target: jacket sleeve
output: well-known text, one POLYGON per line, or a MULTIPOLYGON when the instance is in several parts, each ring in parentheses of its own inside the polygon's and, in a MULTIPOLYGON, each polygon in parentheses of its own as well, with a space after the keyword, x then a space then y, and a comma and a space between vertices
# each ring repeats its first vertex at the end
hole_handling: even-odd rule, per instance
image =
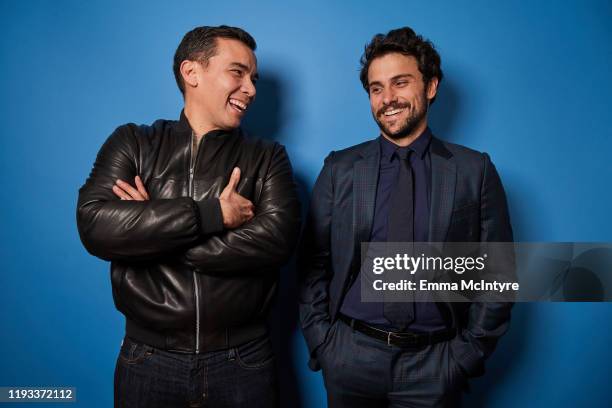
MULTIPOLYGON (((499 339, 505 334, 509 327, 512 303, 508 302, 474 302, 469 306, 467 327, 452 342, 453 354, 464 371, 470 376, 481 375, 484 371, 484 362, 494 350, 499 339)), ((480 225, 480 242, 513 242, 513 234, 511 226, 505 192, 498 174, 486 152, 483 156, 484 168, 481 189, 480 225)), ((512 249, 504 250, 502 254, 505 258, 503 262, 498 262, 500 267, 509 268, 514 272, 514 253, 512 249)))
POLYGON ((333 151, 326 159, 323 167, 314 185, 309 212, 301 244, 299 259, 299 308, 301 325, 310 353, 309 368, 316 370, 319 366, 316 355, 318 347, 324 343, 331 324, 329 312, 329 286, 332 276, 330 243, 333 199, 332 166, 333 151))
POLYGON ((138 157, 141 153, 133 126, 127 125, 118 128, 107 140, 99 152, 89 177, 79 191, 77 210, 77 225, 80 237, 86 249, 92 254, 105 260, 128 260, 132 261, 149 260, 194 243, 201 234, 203 221, 208 221, 218 229, 220 214, 214 220, 201 220, 200 214, 214 214, 214 202, 207 201, 199 204, 187 197, 172 199, 156 199, 145 201, 122 201, 113 193, 112 188, 118 178, 128 182, 140 173, 138 157))
POLYGON ((275 143, 268 170, 263 182, 261 193, 255 204, 254 216, 250 221, 237 228, 207 237, 188 249, 184 255, 185 262, 195 268, 198 272, 210 274, 221 274, 251 270, 255 271, 281 266, 289 259, 295 247, 299 233, 300 223, 300 207, 290 162, 285 150, 281 145, 275 143))

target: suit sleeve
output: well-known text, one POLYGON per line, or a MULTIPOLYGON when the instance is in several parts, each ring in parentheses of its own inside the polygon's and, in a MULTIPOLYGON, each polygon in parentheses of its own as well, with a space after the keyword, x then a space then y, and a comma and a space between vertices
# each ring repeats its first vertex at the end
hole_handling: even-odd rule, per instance
POLYGON ((203 224, 207 224, 217 229, 219 216, 215 214, 214 202, 197 203, 188 197, 142 201, 122 201, 113 193, 112 188, 118 178, 130 183, 139 172, 138 161, 140 151, 133 126, 127 125, 118 128, 107 140, 99 152, 89 177, 79 191, 77 210, 77 225, 80 237, 85 247, 91 254, 108 261, 122 260, 137 261, 147 261, 194 243, 203 231, 203 224), (202 219, 201 212, 211 219, 202 219))
MULTIPOLYGON (((468 324, 461 334, 453 340, 453 352, 463 370, 470 376, 481 375, 484 371, 484 362, 494 350, 499 339, 505 334, 509 327, 512 303, 506 302, 473 302, 468 309, 468 324)), ((480 224, 480 242, 513 242, 513 236, 506 197, 501 181, 495 167, 486 152, 483 156, 484 168, 481 189, 480 224)), ((506 259, 498 264, 504 268, 514 268, 514 254, 512 250, 503 250, 506 259)))
POLYGON ((255 205, 255 215, 251 220, 240 227, 207 237, 188 249, 184 255, 185 261, 202 273, 219 274, 257 270, 279 267, 289 259, 296 245, 300 226, 300 207, 290 162, 285 150, 281 145, 275 144, 267 174, 263 183, 261 195, 255 205))
POLYGON ((333 200, 332 163, 333 157, 333 151, 327 158, 314 186, 307 221, 302 240, 299 259, 299 308, 301 325, 310 353, 311 360, 309 364, 312 369, 317 369, 319 365, 316 359, 317 348, 324 343, 331 324, 329 312, 329 286, 332 276, 330 253, 331 242, 330 241, 333 200))

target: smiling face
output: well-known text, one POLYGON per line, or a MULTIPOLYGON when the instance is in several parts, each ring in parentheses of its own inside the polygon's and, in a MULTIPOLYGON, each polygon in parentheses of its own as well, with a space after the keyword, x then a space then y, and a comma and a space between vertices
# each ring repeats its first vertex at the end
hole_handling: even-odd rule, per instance
POLYGON ((405 140, 410 142, 424 131, 427 125, 427 112, 429 103, 436 93, 438 80, 434 77, 426 87, 421 73, 418 68, 418 63, 414 57, 394 52, 386 54, 373 60, 368 68, 368 89, 372 114, 382 132, 383 136, 395 142, 405 140))
POLYGON ((257 63, 254 53, 248 46, 237 40, 222 38, 216 38, 216 54, 209 58, 207 62, 191 61, 183 61, 181 68, 185 85, 185 104, 195 107, 202 119, 204 127, 211 130, 217 129, 228 130, 236 128, 240 125, 241 120, 256 94, 255 83, 257 79, 257 63))

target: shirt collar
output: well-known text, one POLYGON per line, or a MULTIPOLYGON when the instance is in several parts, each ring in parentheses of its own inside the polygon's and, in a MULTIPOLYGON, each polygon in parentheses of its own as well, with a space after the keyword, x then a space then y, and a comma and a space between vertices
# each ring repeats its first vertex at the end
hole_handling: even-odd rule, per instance
POLYGON ((394 153, 399 149, 409 149, 415 152, 419 158, 423 159, 428 150, 432 137, 429 127, 427 127, 411 144, 405 147, 400 147, 381 135, 379 137, 381 149, 381 156, 390 161, 394 153))

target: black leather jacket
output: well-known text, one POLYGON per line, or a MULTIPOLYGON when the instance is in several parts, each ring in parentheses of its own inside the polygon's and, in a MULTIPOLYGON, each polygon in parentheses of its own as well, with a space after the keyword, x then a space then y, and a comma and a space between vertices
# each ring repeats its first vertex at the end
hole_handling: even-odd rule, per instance
POLYGON ((150 126, 129 124, 117 128, 102 147, 89 177, 79 192, 77 222, 81 240, 91 254, 111 262, 111 278, 115 305, 126 317, 126 334, 136 340, 167 350, 193 353, 233 347, 266 333, 265 317, 276 289, 279 267, 291 256, 299 231, 299 205, 290 163, 284 148, 277 143, 247 138, 240 129, 229 132, 213 131, 203 137, 197 151, 193 151, 192 130, 182 113, 180 121, 158 120, 150 126), (242 169, 237 191, 255 204, 255 217, 240 227, 224 231, 218 198, 235 166, 242 169), (111 190, 117 178, 133 184, 135 175, 140 175, 150 196, 149 201, 121 201, 111 190))

